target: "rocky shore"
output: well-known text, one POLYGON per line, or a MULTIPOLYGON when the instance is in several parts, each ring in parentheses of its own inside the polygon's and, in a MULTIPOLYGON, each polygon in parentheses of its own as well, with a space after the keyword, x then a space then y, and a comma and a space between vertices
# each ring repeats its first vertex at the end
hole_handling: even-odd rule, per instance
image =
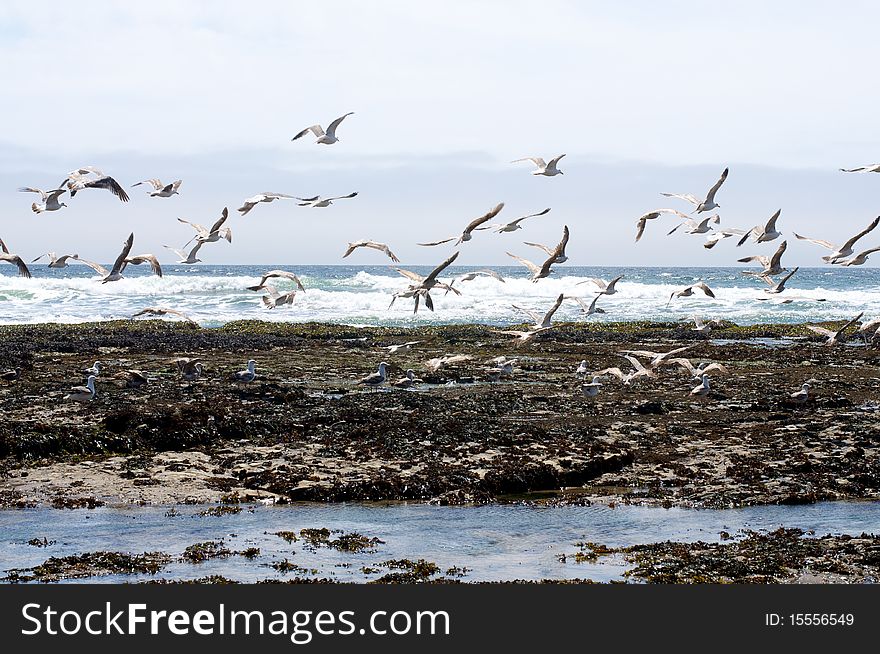
POLYGON ((552 502, 611 502, 708 507, 880 498, 880 354, 857 342, 830 348, 802 326, 768 325, 744 328, 726 324, 700 335, 684 323, 565 324, 520 347, 488 327, 474 325, 410 329, 366 328, 312 324, 232 323, 215 330, 189 324, 149 321, 0 327, 0 371, 21 368, 19 380, 0 383, 0 497, 3 507, 49 505, 61 508, 126 503, 234 503, 238 501, 329 501, 402 499, 448 503, 537 500, 552 502), (664 351, 687 345, 690 360, 724 363, 731 374, 711 376, 712 391, 704 398, 688 394, 697 382, 679 366, 661 367, 655 379, 641 378, 626 386, 609 377, 597 398, 584 397, 574 371, 583 359, 591 370, 629 365, 619 352, 626 349, 664 351), (399 379, 410 367, 422 381, 410 389, 368 389, 355 382, 375 370, 380 360, 389 362, 391 379, 399 379), (62 401, 69 387, 84 384, 83 370, 97 360, 103 362, 96 399, 84 404, 62 401), (198 356, 205 368, 198 381, 183 381, 172 359, 198 356), (512 376, 493 382, 487 372, 498 355, 517 359, 512 376), (129 368, 145 372, 150 382, 138 389, 113 376, 129 368), (249 384, 232 382, 231 374, 254 358, 258 378, 249 384), (425 367, 427 360, 457 353, 471 358, 433 372, 425 367), (802 406, 789 398, 806 380, 813 380, 810 400, 802 406), (392 354, 384 347, 409 341, 420 342, 392 354))

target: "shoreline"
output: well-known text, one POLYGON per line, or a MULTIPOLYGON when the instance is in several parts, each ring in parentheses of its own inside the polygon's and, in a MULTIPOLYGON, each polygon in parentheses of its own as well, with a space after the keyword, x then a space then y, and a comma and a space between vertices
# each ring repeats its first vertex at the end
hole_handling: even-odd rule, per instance
POLYGON ((685 323, 565 323, 521 348, 483 324, 399 328, 241 321, 214 328, 154 320, 61 325, 0 325, 0 369, 23 368, 20 380, 0 385, 0 503, 1 507, 205 503, 267 499, 329 502, 399 500, 455 504, 518 501, 540 498, 550 504, 597 502, 711 508, 765 504, 880 498, 880 427, 876 423, 880 370, 878 351, 864 346, 828 348, 801 324, 737 326, 726 323, 706 334, 693 333, 685 323), (624 386, 610 378, 597 398, 582 397, 574 370, 583 358, 591 369, 629 365, 618 353, 624 349, 666 350, 689 344, 685 357, 724 363, 732 374, 713 378, 709 398, 694 400, 687 394, 696 383, 678 367, 662 368, 659 377, 624 386), (413 390, 370 390, 354 384, 384 359, 390 363, 392 380, 411 367, 425 381, 413 390), (69 387, 84 383, 79 372, 97 359, 104 362, 97 398, 85 406, 60 400, 69 387), (182 382, 170 361, 177 356, 198 356, 206 366, 203 380, 182 382), (519 359, 510 380, 487 381, 487 362, 498 355, 519 359), (152 380, 140 389, 125 388, 112 374, 130 368, 146 371, 152 380), (426 371, 424 361, 447 354, 466 354, 473 359, 435 372, 426 371), (250 358, 256 359, 258 378, 249 385, 234 384, 228 377, 250 358), (820 380, 808 405, 795 406, 787 396, 809 378, 820 380), (380 347, 411 340, 422 342, 392 355, 380 347), (773 347, 748 339, 792 339, 773 347))

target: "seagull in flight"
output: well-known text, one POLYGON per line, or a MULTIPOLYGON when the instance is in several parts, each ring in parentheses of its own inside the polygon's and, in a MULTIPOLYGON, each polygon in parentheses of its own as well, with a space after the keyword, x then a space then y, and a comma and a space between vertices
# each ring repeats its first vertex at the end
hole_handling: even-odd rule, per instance
POLYGON ((681 223, 680 223, 667 233, 667 236, 672 234, 683 226, 686 226, 685 234, 703 234, 713 230, 709 223, 713 222, 717 224, 720 222, 720 216, 716 214, 700 221, 688 219, 681 223))
POLYGON ((265 283, 261 288, 267 293, 261 298, 264 305, 269 309, 273 309, 278 306, 289 305, 293 304, 297 291, 293 290, 286 293, 281 293, 273 286, 265 283))
POLYGON ((347 195, 327 198, 323 198, 320 196, 316 196, 309 198, 301 198, 297 197, 294 199, 298 200, 298 206, 310 206, 314 208, 321 208, 330 206, 334 200, 352 198, 357 196, 359 192, 353 192, 347 195))
POLYGON ((531 281, 535 283, 540 279, 547 277, 551 272, 551 267, 556 261, 555 255, 551 254, 549 258, 545 260, 541 266, 509 252, 505 253, 526 267, 532 273, 531 281))
POLYGON ((42 204, 32 203, 31 208, 34 213, 41 213, 47 211, 56 211, 63 207, 67 207, 66 203, 60 202, 57 200, 63 193, 67 192, 67 188, 60 188, 49 191, 45 191, 37 188, 29 187, 21 187, 17 190, 24 192, 40 193, 42 200, 42 204))
POLYGON ((66 183, 72 198, 80 190, 91 188, 95 188, 108 190, 116 196, 121 202, 129 202, 129 197, 121 185, 113 178, 105 174, 98 169, 91 166, 87 166, 70 172, 62 184, 66 183), (89 175, 94 175, 94 177, 89 177, 89 175))
POLYGON ((850 169, 839 168, 839 170, 843 172, 852 173, 865 173, 872 172, 876 173, 880 172, 880 164, 869 164, 871 165, 862 166, 850 169))
POLYGON ((706 238, 706 242, 702 245, 705 249, 712 249, 719 242, 724 239, 734 236, 740 236, 748 232, 747 230, 737 229, 723 229, 714 231, 706 238))
POLYGON ((162 183, 159 179, 151 178, 132 185, 134 187, 145 184, 150 184, 154 190, 148 193, 152 197, 160 197, 167 198, 179 193, 178 189, 182 183, 182 180, 178 180, 166 185, 162 183))
POLYGON ((619 276, 609 281, 599 278, 588 278, 583 281, 578 283, 577 285, 588 283, 595 284, 600 290, 600 295, 613 295, 617 293, 616 284, 620 279, 624 278, 624 274, 619 276))
POLYGON ((752 275, 764 278, 780 274, 788 269, 781 266, 781 258, 787 247, 787 241, 783 241, 771 257, 760 255, 756 255, 738 259, 740 263, 758 262, 764 269, 758 272, 752 271, 743 271, 743 274, 752 275))
POLYGON ((400 263, 400 259, 392 252, 387 244, 377 242, 370 240, 361 240, 353 242, 349 242, 346 252, 341 257, 345 258, 352 254, 357 249, 363 247, 374 249, 383 252, 395 263, 400 263))
POLYGON ((520 223, 529 218, 541 216, 550 212, 551 208, 547 208, 542 211, 524 216, 507 223, 501 223, 482 226, 475 229, 479 230, 494 229, 496 233, 508 233, 513 232, 522 228, 520 223))
POLYGON ((673 214, 685 220, 689 220, 689 216, 678 210, 667 208, 662 208, 650 211, 644 214, 637 219, 637 232, 635 240, 637 242, 640 240, 645 230, 647 221, 657 219, 663 214, 673 214))
POLYGON ((707 297, 715 298, 714 292, 703 282, 701 281, 697 283, 680 290, 672 293, 668 302, 667 303, 667 307, 672 299, 692 296, 694 293, 695 289, 702 291, 707 297))
POLYGON ((759 225, 754 227, 750 230, 746 231, 743 236, 737 244, 737 247, 741 246, 751 237, 754 242, 759 243, 772 241, 781 235, 781 232, 777 231, 776 226, 776 222, 781 213, 781 209, 775 212, 768 220, 764 226, 759 225))
POLYGON ((715 195, 727 178, 729 169, 725 168, 717 182, 711 187, 706 196, 705 199, 701 200, 690 194, 661 193, 661 195, 668 197, 675 197, 687 201, 695 206, 694 212, 701 213, 721 206, 715 202, 715 195))
POLYGON ((176 263, 183 264, 193 264, 203 261, 196 256, 199 250, 205 243, 201 241, 197 241, 196 245, 187 253, 167 245, 163 245, 163 247, 172 251, 179 257, 179 261, 176 263))
POLYGON ((584 314, 588 316, 592 315, 595 313, 604 314, 607 312, 600 307, 597 307, 597 302, 600 297, 606 293, 598 293, 589 305, 584 298, 577 296, 565 296, 565 299, 573 300, 579 304, 584 314))
POLYGON ((32 260, 31 263, 35 263, 45 257, 49 257, 49 263, 47 267, 58 269, 68 267, 68 259, 75 258, 79 255, 74 254, 72 255, 65 255, 58 257, 55 252, 48 252, 32 260))
MULTIPOLYGON (((482 270, 473 271, 466 273, 450 282, 449 285, 451 287, 455 284, 473 280, 479 276, 484 276, 493 278, 502 283, 506 283, 503 277, 498 273, 490 269, 480 269, 482 270)), ((449 290, 445 292, 448 294, 449 290)))
POLYGON ((17 266, 19 275, 26 278, 31 278, 31 274, 27 266, 20 256, 15 254, 10 253, 5 243, 0 238, 0 262, 10 263, 17 266))
POLYGON ((263 192, 244 200, 242 207, 236 209, 243 215, 245 215, 259 203, 270 203, 277 199, 295 199, 294 196, 281 193, 266 191, 268 192, 263 192))
POLYGON ((123 248, 110 271, 99 264, 82 259, 75 254, 72 258, 90 267, 102 276, 102 284, 123 279, 122 273, 127 264, 126 260, 128 257, 132 248, 135 234, 131 233, 124 243, 123 248))
POLYGON ((315 137, 317 137, 316 143, 330 145, 340 141, 336 136, 336 130, 344 119, 355 112, 349 112, 344 115, 332 121, 325 132, 321 125, 317 124, 307 127, 294 136, 290 141, 294 141, 304 136, 311 131, 315 137))
POLYGON ((531 174, 551 177, 560 174, 565 174, 556 167, 558 163, 566 154, 562 154, 546 162, 542 157, 525 157, 511 161, 511 163, 515 163, 525 161, 530 161, 537 167, 531 174))
POLYGON ((524 244, 541 249, 541 250, 555 258, 554 263, 564 264, 568 259, 565 250, 568 243, 570 234, 567 226, 565 224, 562 238, 555 248, 552 249, 545 245, 536 243, 524 242, 524 244))
POLYGON ((495 217, 505 207, 502 201, 483 215, 472 220, 465 228, 459 237, 454 236, 434 242, 426 243, 418 243, 418 245, 427 247, 441 245, 455 240, 455 246, 472 239, 472 232, 477 228, 495 217))
POLYGON ((770 294, 778 294, 784 292, 786 283, 799 269, 799 267, 795 267, 777 283, 774 283, 772 279, 767 276, 760 277, 766 282, 770 288, 764 289, 764 292, 770 294))
POLYGON ((283 278, 293 281, 299 291, 305 292, 306 290, 297 275, 291 272, 280 270, 273 270, 263 274, 258 285, 249 287, 248 290, 257 291, 265 289, 266 280, 277 278, 283 278))
POLYGON ((398 297, 407 297, 415 299, 414 314, 418 311, 420 299, 424 298, 425 306, 433 312, 433 301, 429 292, 434 288, 442 288, 460 295, 461 293, 450 285, 437 280, 437 276, 457 259, 461 252, 457 251, 435 268, 428 275, 423 277, 417 273, 400 268, 392 267, 393 270, 415 282, 405 290, 394 294, 389 308, 398 297))
POLYGON ((849 321, 836 331, 813 325, 806 325, 806 328, 816 333, 828 337, 824 345, 827 346, 833 346, 844 340, 843 335, 846 330, 860 320, 864 312, 862 312, 849 321))
POLYGON ((216 242, 223 238, 232 243, 232 233, 231 228, 227 228, 222 227, 228 218, 228 208, 224 207, 221 216, 209 229, 199 224, 188 221, 182 218, 176 219, 181 223, 190 225, 196 231, 196 235, 183 245, 184 249, 192 240, 196 240, 200 243, 216 242))
POLYGON ((161 307, 146 307, 133 314, 130 318, 133 320, 141 316, 155 316, 159 317, 169 315, 177 316, 191 323, 198 324, 194 320, 182 312, 173 309, 161 307))
POLYGON ((566 297, 561 293, 549 310, 542 316, 531 310, 513 304, 513 308, 526 314, 536 322, 530 327, 536 330, 549 328, 551 326, 552 318, 555 313, 559 308, 566 297))
POLYGON ((839 262, 842 266, 847 267, 857 265, 863 265, 867 260, 870 254, 880 251, 880 247, 875 247, 858 253, 849 260, 839 262))
POLYGON ((795 233, 795 237, 800 240, 804 240, 824 247, 832 251, 831 255, 823 256, 822 260, 828 263, 834 264, 847 257, 853 254, 853 245, 863 237, 875 229, 880 222, 880 216, 878 216, 864 229, 839 246, 835 245, 828 241, 817 239, 808 238, 795 233))

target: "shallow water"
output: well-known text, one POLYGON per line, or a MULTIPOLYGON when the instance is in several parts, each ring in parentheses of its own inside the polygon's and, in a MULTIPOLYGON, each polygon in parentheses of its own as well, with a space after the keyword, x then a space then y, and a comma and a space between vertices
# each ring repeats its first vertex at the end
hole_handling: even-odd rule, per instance
POLYGON ((179 506, 175 517, 166 516, 167 507, 135 507, 82 510, 33 509, 0 511, 0 568, 6 570, 37 565, 49 557, 104 550, 128 552, 163 551, 179 556, 189 544, 221 539, 231 551, 259 546, 262 554, 253 561, 237 556, 200 563, 173 563, 155 576, 112 576, 92 578, 90 582, 115 583, 157 578, 194 579, 214 574, 245 582, 284 577, 268 565, 282 559, 317 571, 314 577, 331 577, 346 581, 366 581, 388 571, 364 575, 360 568, 392 559, 424 559, 437 563, 443 571, 452 566, 469 567, 464 581, 588 578, 601 582, 619 578, 627 566, 617 557, 602 557, 594 564, 562 563, 557 556, 575 553, 577 541, 592 541, 615 547, 663 541, 719 541, 721 530, 733 534, 742 529, 769 530, 783 526, 815 531, 816 535, 880 533, 880 502, 835 502, 795 506, 762 506, 721 510, 666 509, 647 507, 493 505, 469 507, 447 507, 418 504, 303 504, 279 506, 244 506, 240 514, 213 517, 197 515, 205 507, 179 506), (358 533, 386 541, 371 553, 347 553, 325 548, 310 550, 300 541, 289 544, 271 532, 323 527, 358 533), (45 538, 56 543, 43 549, 27 545, 29 538, 45 538))

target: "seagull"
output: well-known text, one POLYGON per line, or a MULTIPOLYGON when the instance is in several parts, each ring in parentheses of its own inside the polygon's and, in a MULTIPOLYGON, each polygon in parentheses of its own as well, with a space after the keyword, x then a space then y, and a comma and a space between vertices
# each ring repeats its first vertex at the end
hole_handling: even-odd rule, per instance
POLYGON ((603 309, 596 306, 598 299, 606 293, 598 293, 589 305, 585 300, 586 299, 576 296, 565 296, 565 299, 570 299, 576 301, 581 307, 583 312, 588 316, 598 313, 603 314, 607 312, 603 309))
POLYGON ((177 180, 172 183, 165 185, 159 179, 151 178, 132 185, 134 187, 144 184, 149 184, 153 186, 154 190, 148 193, 152 197, 161 197, 166 198, 179 193, 178 190, 183 180, 177 180))
POLYGON ((683 226, 686 226, 685 234, 703 234, 713 230, 709 225, 709 222, 720 223, 720 216, 716 214, 699 221, 690 218, 681 223, 680 223, 667 233, 667 236, 672 234, 683 226))
POLYGON ((675 209, 664 208, 653 210, 644 214, 637 219, 637 232, 635 240, 637 242, 640 240, 643 234, 648 220, 653 220, 659 218, 662 214, 669 213, 673 214, 685 220, 689 219, 688 215, 675 209))
POLYGON ((790 394, 790 398, 795 402, 799 404, 803 404, 807 402, 809 398, 809 394, 810 384, 806 382, 802 384, 801 389, 790 394))
POLYGON ((133 265, 139 265, 144 263, 148 263, 153 273, 161 278, 163 274, 161 266, 155 255, 147 253, 149 254, 142 254, 133 256, 126 258, 125 263, 133 265))
POLYGON ((566 224, 564 227, 562 239, 556 247, 552 249, 545 245, 536 243, 524 242, 524 244, 541 249, 546 253, 554 257, 554 263, 563 264, 569 259, 565 253, 566 246, 569 240, 569 230, 566 224))
POLYGON ((430 247, 447 243, 455 240, 455 246, 472 239, 472 233, 476 228, 494 218, 504 207, 504 203, 502 201, 485 214, 471 221, 462 232, 460 236, 455 236, 434 242, 424 243, 418 243, 418 245, 430 247))
POLYGON ((224 207, 220 218, 208 229, 199 224, 188 221, 182 218, 176 219, 181 223, 190 225, 196 231, 196 235, 182 247, 185 247, 195 239, 201 243, 214 242, 218 241, 224 237, 230 244, 232 241, 232 232, 230 228, 223 228, 222 226, 228 218, 228 208, 224 207))
POLYGON ((501 223, 483 226, 476 228, 477 230, 494 229, 496 233, 510 233, 522 229, 521 222, 529 218, 541 216, 547 214, 551 209, 547 208, 542 211, 524 216, 507 223, 501 223))
POLYGON ((7 382, 12 382, 18 380, 21 374, 21 368, 17 367, 13 369, 5 371, 0 374, 0 380, 7 382))
POLYGON ((320 196, 316 196, 309 198, 302 198, 296 197, 295 199, 299 201, 297 206, 310 206, 314 208, 321 208, 330 206, 334 200, 352 198, 357 196, 359 192, 353 192, 347 195, 328 198, 323 198, 320 196))
MULTIPOLYGON (((452 280, 449 285, 451 287, 455 284, 473 280, 479 276, 484 276, 491 277, 502 283, 506 283, 503 277, 498 273, 490 269, 480 269, 482 270, 472 271, 464 274, 460 277, 452 280)), ((448 294, 449 290, 445 293, 448 294)))
POLYGON ((0 239, 0 262, 10 263, 18 267, 19 275, 26 278, 31 278, 31 274, 27 266, 20 256, 15 254, 10 253, 2 239, 0 239))
POLYGON ((238 371, 233 374, 233 379, 238 382, 249 383, 254 380, 256 376, 255 369, 255 360, 248 360, 246 370, 238 371))
POLYGON ((582 360, 579 365, 575 372, 576 376, 584 377, 588 374, 589 370, 586 360, 582 360))
POLYGON ((47 267, 58 269, 68 267, 68 259, 75 259, 78 255, 75 254, 71 255, 62 255, 61 257, 57 257, 55 252, 49 252, 34 259, 31 263, 35 263, 45 257, 49 257, 49 263, 47 267))
POLYGON ((860 252, 848 260, 839 262, 841 266, 847 267, 857 265, 863 265, 867 260, 870 254, 880 251, 880 247, 876 247, 860 252))
POLYGON ((243 201, 243 206, 237 209, 242 215, 245 215, 259 203, 270 203, 278 199, 295 199, 294 196, 281 193, 272 192, 266 191, 268 192, 262 192, 243 201))
POLYGON ((587 384, 585 383, 581 385, 581 391, 584 396, 589 397, 595 397, 599 394, 602 384, 598 381, 601 377, 598 375, 593 375, 591 383, 587 384))
POLYGON ((847 257, 853 254, 853 245, 860 239, 875 229, 880 222, 880 216, 877 216, 866 228, 851 238, 843 244, 839 246, 833 244, 828 241, 805 237, 795 233, 795 237, 800 240, 804 240, 824 247, 832 251, 832 254, 822 257, 822 260, 828 263, 834 264, 847 257))
POLYGON ((758 272, 750 271, 743 271, 743 274, 752 275, 764 278, 780 274, 788 269, 781 267, 781 258, 787 247, 787 241, 783 241, 775 252, 770 258, 762 255, 756 255, 738 259, 738 262, 745 263, 756 261, 763 266, 763 270, 758 272))
POLYGON ((398 388, 410 388, 417 381, 415 377, 414 371, 408 368, 404 377, 392 383, 392 386, 398 388))
POLYGON ((665 361, 670 357, 691 348, 693 346, 683 346, 663 353, 659 353, 650 351, 636 350, 626 350, 622 353, 642 357, 651 357, 651 361, 649 363, 650 368, 655 368, 660 365, 665 365, 665 361))
POLYGON ((532 327, 525 330, 489 330, 495 333, 505 335, 515 336, 518 342, 517 345, 524 345, 534 339, 539 334, 545 331, 552 329, 552 327, 546 327, 536 328, 532 327))
POLYGON ((181 259, 176 263, 183 264, 193 264, 203 261, 196 257, 199 250, 204 244, 204 242, 198 240, 194 247, 187 253, 167 245, 163 245, 163 247, 172 251, 181 259))
POLYGON ((785 289, 785 284, 800 268, 796 267, 792 270, 777 283, 774 283, 772 279, 768 277, 761 277, 767 283, 770 288, 764 289, 764 292, 770 294, 775 294, 782 293, 785 289))
POLYGON ((204 370, 203 365, 199 359, 185 357, 172 361, 176 364, 181 377, 186 381, 194 381, 199 379, 204 370))
POLYGON ((708 395, 710 390, 709 379, 709 374, 701 374, 701 380, 702 380, 701 384, 695 387, 690 391, 690 395, 693 396, 704 397, 708 395))
POLYGON ((693 295, 695 289, 700 289, 707 297, 715 298, 714 292, 703 282, 701 281, 697 283, 680 290, 672 293, 668 302, 667 303, 667 307, 673 298, 680 297, 688 297, 693 295))
POLYGON ((703 323, 698 316, 692 316, 695 326, 690 330, 700 333, 708 333, 711 329, 711 325, 707 323, 703 323))
POLYGON ((110 271, 99 264, 82 259, 75 255, 72 258, 90 267, 102 276, 102 283, 106 283, 116 281, 123 279, 122 272, 127 264, 127 259, 133 245, 134 235, 132 232, 123 245, 123 248, 110 271))
POLYGON ((542 316, 531 310, 520 307, 516 305, 511 305, 517 310, 527 314, 535 323, 531 328, 536 330, 541 329, 546 329, 551 326, 552 318, 561 305, 565 296, 561 293, 549 310, 542 316))
POLYGON ((383 346, 384 349, 387 349, 389 354, 394 354, 401 350, 408 350, 414 345, 422 343, 424 341, 418 340, 416 341, 411 341, 400 344, 395 344, 387 346, 383 346))
POLYGON ((445 355, 445 356, 433 358, 427 361, 425 365, 430 371, 435 372, 445 367, 472 360, 474 356, 468 355, 445 355))
POLYGON ((540 266, 530 261, 506 251, 506 254, 526 267, 532 274, 531 281, 535 283, 540 279, 547 277, 551 272, 551 267, 556 261, 555 255, 552 255, 540 266))
POLYGON ((93 167, 89 166, 69 172, 67 179, 62 182, 66 184, 72 198, 78 191, 89 188, 95 188, 108 190, 116 196, 121 202, 129 202, 129 197, 120 184, 113 178, 93 167), (95 174, 93 178, 88 177, 89 174, 95 174))
POLYGON ((633 365, 634 369, 628 373, 624 374, 619 367, 611 367, 594 373, 594 376, 602 377, 607 374, 612 374, 626 385, 630 384, 632 380, 645 376, 652 378, 657 376, 652 367, 645 367, 636 357, 629 355, 623 356, 633 365))
POLYGON ((781 208, 773 214, 763 227, 759 225, 746 232, 737 244, 737 247, 743 245, 751 236, 754 242, 759 243, 772 241, 782 234, 776 230, 776 222, 781 213, 781 208))
POLYGON ((875 173, 880 172, 880 164, 872 164, 870 165, 862 166, 850 169, 839 168, 839 170, 843 172, 852 173, 864 173, 873 172, 875 173))
POLYGON ((616 286, 617 282, 625 276, 621 275, 609 281, 599 278, 588 278, 576 285, 587 283, 594 283, 600 290, 599 295, 613 295, 617 293, 616 286))
POLYGON ((490 381, 495 382, 499 381, 500 379, 512 376, 517 359, 506 359, 506 357, 501 356, 492 361, 498 365, 486 371, 487 376, 490 381))
POLYGON ((391 268, 416 283, 410 285, 407 290, 399 294, 395 294, 391 301, 392 306, 396 297, 415 297, 414 314, 418 310, 420 298, 424 297, 425 306, 433 311, 433 302, 429 293, 435 287, 442 288, 460 295, 460 291, 445 283, 440 282, 436 279, 439 274, 456 260, 461 252, 457 251, 424 277, 411 271, 395 267, 391 268))
POLYGON ((341 258, 345 258, 353 253, 355 249, 363 247, 370 248, 383 252, 395 263, 400 263, 400 259, 392 252, 387 244, 377 242, 370 240, 361 240, 349 243, 346 251, 341 258))
POLYGON ((551 177, 560 174, 565 174, 560 170, 558 170, 557 165, 560 160, 567 155, 561 154, 547 162, 543 158, 537 157, 525 157, 511 161, 511 163, 515 163, 525 161, 530 161, 537 167, 532 173, 534 175, 539 175, 551 177))
POLYGON ((724 229, 722 230, 715 230, 707 237, 703 247, 707 249, 712 249, 717 243, 726 238, 734 236, 740 236, 746 233, 747 230, 735 229, 724 229))
POLYGON ((267 295, 262 296, 262 301, 265 306, 270 309, 274 309, 278 306, 289 305, 293 304, 297 291, 295 290, 281 294, 274 286, 266 284, 262 288, 266 291, 267 295))
POLYGON ((336 136, 336 130, 342 121, 348 116, 355 112, 349 112, 344 115, 332 121, 325 132, 319 124, 312 125, 304 129, 294 136, 291 141, 297 140, 311 131, 317 139, 316 143, 330 145, 335 143, 339 140, 336 136))
POLYGON ((812 325, 806 325, 807 329, 819 334, 827 337, 827 340, 824 345, 827 346, 833 346, 840 342, 845 331, 851 326, 860 320, 864 312, 862 312, 846 323, 839 330, 835 331, 812 325))
POLYGON ((182 312, 173 309, 161 307, 145 307, 131 316, 130 319, 135 319, 141 316, 147 315, 152 316, 159 316, 174 315, 194 324, 198 323, 182 312))
POLYGON ((684 194, 662 193, 660 194, 667 197, 674 197, 685 200, 695 206, 694 212, 701 213, 721 206, 715 202, 715 195, 725 181, 728 175, 729 169, 725 168, 717 182, 709 190, 704 200, 700 200, 691 194, 684 194))
POLYGON ((305 288, 296 274, 282 270, 271 270, 270 272, 264 273, 258 285, 249 287, 248 290, 257 291, 263 290, 265 287, 265 283, 268 279, 279 278, 287 279, 293 281, 299 291, 305 292, 305 288))
POLYGON ((102 365, 100 361, 95 361, 92 366, 82 371, 84 374, 94 376, 96 377, 99 376, 102 365))
POLYGON ((868 346, 869 332, 871 340, 880 336, 880 319, 874 319, 865 322, 860 325, 857 331, 862 337, 865 343, 866 347, 868 346))
POLYGON ((21 187, 17 189, 21 192, 27 192, 40 193, 42 200, 42 204, 32 203, 31 208, 34 213, 40 213, 46 211, 56 211, 63 207, 67 207, 66 203, 58 201, 59 196, 68 191, 66 188, 60 188, 49 191, 45 191, 40 189, 29 187, 21 187))
POLYGON ((385 382, 387 378, 386 370, 389 365, 385 362, 380 362, 377 372, 366 376, 359 380, 357 384, 363 384, 373 388, 377 388, 385 382))
POLYGON ((713 371, 716 371, 721 374, 729 374, 729 370, 724 365, 717 363, 706 364, 705 362, 701 363, 698 367, 694 367, 690 360, 686 358, 673 358, 662 361, 663 365, 678 365, 690 373, 693 378, 699 379, 713 371))
POLYGON ((94 375, 90 375, 87 380, 86 386, 78 386, 72 388, 69 394, 65 395, 63 399, 66 401, 87 402, 91 401, 96 395, 95 382, 96 378, 94 375))
POLYGON ((146 374, 138 370, 129 369, 115 374, 114 379, 125 381, 125 385, 129 388, 138 388, 147 384, 149 380, 146 374))

